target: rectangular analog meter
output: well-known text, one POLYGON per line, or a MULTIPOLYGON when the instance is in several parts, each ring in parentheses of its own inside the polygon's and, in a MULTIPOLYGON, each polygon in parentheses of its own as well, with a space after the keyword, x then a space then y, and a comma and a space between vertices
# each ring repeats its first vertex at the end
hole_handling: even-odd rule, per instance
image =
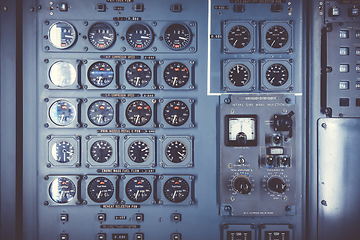
POLYGON ((257 146, 257 115, 225 115, 225 144, 228 146, 257 146))

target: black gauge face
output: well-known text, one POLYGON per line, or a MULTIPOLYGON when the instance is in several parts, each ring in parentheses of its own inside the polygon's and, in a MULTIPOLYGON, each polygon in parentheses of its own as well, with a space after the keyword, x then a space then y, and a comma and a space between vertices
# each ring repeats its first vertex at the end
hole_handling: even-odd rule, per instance
POLYGON ((64 177, 59 177, 52 181, 49 188, 49 194, 52 200, 57 203, 67 203, 74 199, 76 192, 76 187, 73 181, 68 178, 64 177))
POLYGON ((189 116, 189 109, 187 105, 183 102, 179 100, 173 100, 175 101, 170 101, 164 108, 163 114, 165 121, 169 124, 173 126, 180 126, 182 125, 188 120, 189 116))
POLYGON ((59 87, 67 87, 71 85, 75 82, 76 78, 76 71, 73 65, 66 61, 60 61, 56 62, 50 67, 49 74, 50 81, 56 86, 59 87))
POLYGON ((280 86, 284 85, 287 81, 289 76, 287 68, 284 65, 277 63, 270 66, 269 66, 266 72, 266 78, 269 83, 274 86, 280 86))
POLYGON ((150 120, 152 116, 152 111, 149 105, 145 101, 139 100, 135 100, 128 105, 126 109, 126 117, 129 122, 130 123, 135 126, 142 126, 148 123, 150 120))
POLYGON ((113 152, 113 149, 111 145, 108 141, 104 140, 99 140, 95 142, 94 142, 91 147, 90 150, 90 154, 93 160, 99 163, 103 163, 108 161, 112 156, 113 152))
POLYGON ((246 85, 250 80, 251 76, 250 71, 248 67, 242 64, 235 64, 229 71, 228 76, 230 81, 234 86, 241 87, 246 85))
POLYGON ((94 62, 90 67, 88 71, 88 78, 91 84, 95 86, 100 88, 108 86, 112 81, 114 77, 114 71, 112 67, 107 63, 103 62, 94 62))
POLYGON ((183 49, 189 45, 191 38, 190 40, 190 35, 191 35, 189 30, 185 25, 181 24, 172 24, 167 28, 165 32, 164 37, 165 42, 170 49, 175 50, 179 50, 183 49))
POLYGON ((138 140, 131 143, 128 148, 128 153, 129 157, 133 162, 140 163, 144 162, 147 160, 148 160, 150 153, 150 149, 149 145, 145 142, 140 140, 138 140))
POLYGON ((72 143, 63 140, 55 143, 52 148, 52 156, 57 162, 61 163, 65 163, 70 162, 73 158, 75 153, 75 149, 72 143))
POLYGON ((114 44, 115 40, 115 32, 111 25, 110 25, 106 23, 97 23, 93 25, 92 25, 90 29, 89 30, 88 37, 91 44, 97 49, 101 50, 106 49, 110 47, 114 44))
POLYGON ((251 38, 251 36, 250 32, 245 26, 239 25, 232 27, 228 34, 228 40, 231 45, 236 48, 243 48, 247 46, 250 42, 251 38))
POLYGON ((174 140, 167 144, 166 148, 165 149, 165 154, 168 160, 174 163, 178 163, 182 162, 186 159, 188 152, 186 145, 181 141, 177 140, 174 140))
POLYGON ((59 49, 65 49, 71 47, 75 42, 77 38, 77 34, 75 29, 70 23, 62 21, 54 23, 50 26, 48 36, 49 34, 49 39, 53 46, 59 49))
POLYGON ((103 177, 98 177, 94 179, 89 183, 87 191, 88 191, 88 195, 92 201, 99 203, 103 203, 108 201, 109 200, 110 200, 114 193, 114 186, 112 182, 107 178, 103 177))
POLYGON ((150 183, 146 178, 142 177, 135 177, 131 179, 130 179, 126 185, 126 194, 129 199, 134 202, 143 202, 147 200, 151 195, 152 191, 152 188, 150 183))
POLYGON ((174 62, 172 63, 171 63, 165 68, 164 73, 164 79, 165 81, 170 87, 177 88, 183 87, 188 82, 189 78, 189 71, 187 67, 183 64, 179 62, 174 62))
POLYGON ((150 46, 153 40, 153 35, 151 30, 146 25, 140 24, 135 24, 130 27, 127 31, 126 35, 126 39, 131 48, 135 50, 143 50, 150 46))
POLYGON ((64 100, 58 100, 51 105, 49 112, 49 114, 51 121, 60 126, 65 126, 70 124, 75 120, 76 116, 76 110, 73 104, 68 101, 64 100))
POLYGON ((190 189, 188 184, 183 178, 179 177, 172 177, 166 181, 163 188, 164 196, 170 201, 175 203, 179 203, 182 202, 188 197, 190 189))
POLYGON ((277 25, 270 28, 269 29, 266 34, 266 41, 270 47, 275 48, 281 48, 287 44, 289 38, 287 30, 284 27, 277 25))
POLYGON ((112 120, 114 116, 114 110, 112 106, 107 102, 102 100, 98 100, 98 101, 93 102, 88 109, 88 117, 91 122, 95 125, 100 126, 104 126, 110 123, 112 120))
POLYGON ((144 63, 140 62, 136 62, 134 63, 133 63, 127 68, 126 73, 126 78, 128 83, 132 86, 137 88, 141 88, 144 87, 149 84, 150 81, 152 77, 152 75, 150 67, 144 63))

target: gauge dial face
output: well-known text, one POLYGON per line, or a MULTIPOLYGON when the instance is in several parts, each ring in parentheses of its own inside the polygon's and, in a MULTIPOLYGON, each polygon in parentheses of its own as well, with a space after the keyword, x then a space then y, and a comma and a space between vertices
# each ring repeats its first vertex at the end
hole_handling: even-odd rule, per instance
POLYGON ((178 140, 174 140, 174 141, 169 142, 165 149, 165 155, 167 159, 171 162, 175 163, 179 163, 185 160, 187 156, 188 152, 188 150, 186 146, 183 142, 178 140))
POLYGON ((52 44, 55 48, 61 49, 65 49, 70 47, 75 43, 77 38, 77 34, 75 29, 70 23, 62 21, 54 23, 50 26, 48 36, 49 34, 49 39, 52 44))
POLYGON ((268 29, 266 36, 266 41, 270 47, 278 49, 279 48, 281 48, 286 45, 289 39, 288 33, 286 29, 284 27, 277 25, 276 25, 268 29))
POLYGON ((135 50, 143 50, 150 46, 153 40, 153 36, 152 32, 149 27, 143 24, 133 24, 127 31, 126 35, 126 39, 131 48, 135 50))
POLYGON ((251 36, 250 32, 245 26, 239 25, 232 27, 228 34, 228 40, 231 45, 236 48, 243 48, 247 46, 250 42, 251 38, 251 36))
POLYGON ((76 192, 76 187, 73 181, 68 178, 64 177, 61 177, 54 179, 50 185, 49 190, 49 194, 52 200, 57 203, 67 203, 74 199, 76 192))
POLYGON ((66 61, 58 61, 53 64, 50 68, 49 73, 49 78, 50 80, 55 86, 60 87, 67 87, 71 85, 75 82, 76 78, 76 71, 74 66, 68 62, 66 61))
POLYGON ((87 189, 88 193, 88 195, 92 201, 99 203, 103 203, 106 202, 111 199, 114 193, 114 186, 112 182, 107 178, 103 177, 97 177, 90 182, 87 189))
POLYGON ((146 178, 142 177, 135 177, 131 179, 130 179, 126 185, 126 194, 129 199, 134 202, 143 202, 147 200, 151 195, 152 191, 152 188, 150 183, 146 178))
POLYGON ((188 106, 183 102, 179 100, 173 100, 166 104, 164 108, 163 113, 164 118, 167 123, 173 126, 180 126, 184 124, 188 119, 190 114, 188 106))
POLYGON ((173 50, 180 50, 186 48, 189 44, 191 39, 190 38, 191 36, 190 31, 185 25, 176 23, 171 25, 167 28, 165 32, 164 37, 165 42, 170 49, 173 50))
POLYGON ((137 88, 141 88, 147 86, 151 80, 152 76, 152 73, 150 67, 144 63, 140 62, 137 62, 133 63, 127 68, 126 73, 126 78, 128 83, 132 86, 137 88))
POLYGON ((101 50, 106 49, 110 47, 114 44, 115 40, 115 32, 112 26, 106 23, 96 23, 90 27, 88 34, 88 37, 91 44, 97 49, 101 50))
POLYGON ((93 102, 88 109, 88 117, 89 119, 94 125, 99 126, 104 126, 108 124, 113 120, 114 114, 114 110, 112 106, 107 102, 102 100, 98 100, 98 101, 93 102))
POLYGON ((73 104, 68 101, 64 100, 58 100, 52 104, 49 110, 49 114, 51 121, 57 125, 61 126, 65 126, 70 124, 75 120, 76 116, 76 110, 73 104))
POLYGON ((187 67, 183 64, 179 62, 173 62, 166 66, 166 67, 164 71, 164 79, 165 81, 170 87, 177 88, 183 87, 188 82, 189 78, 189 71, 187 67))
POLYGON ((256 121, 255 118, 239 117, 235 117, 233 118, 229 118, 229 135, 228 137, 230 141, 245 141, 255 140, 256 137, 255 126, 256 121))
POLYGON ((63 140, 55 143, 52 148, 52 156, 57 162, 61 163, 65 163, 70 162, 73 158, 75 153, 75 149, 73 145, 73 144, 68 141, 63 140))
POLYGON ((132 161, 136 163, 140 163, 144 162, 149 159, 150 153, 150 149, 149 145, 145 142, 140 140, 138 140, 131 143, 128 148, 128 153, 129 157, 132 161))
POLYGON ((190 190, 189 186, 185 179, 184 179, 180 177, 172 177, 166 181, 163 188, 164 196, 170 201, 176 203, 178 203, 182 202, 188 197, 190 190))
POLYGON ((91 84, 95 86, 100 88, 108 86, 112 81, 114 77, 114 71, 112 67, 107 63, 103 62, 94 62, 90 67, 88 71, 88 78, 91 84))
POLYGON ((269 66, 266 72, 266 78, 269 83, 273 86, 280 86, 284 85, 287 81, 289 77, 289 74, 287 69, 284 65, 277 63, 270 66, 269 66))
POLYGON ((152 111, 149 105, 145 101, 141 100, 135 100, 128 105, 126 109, 126 117, 129 122, 130 123, 135 126, 142 126, 148 123, 150 120, 152 116, 152 111))
POLYGON ((113 151, 112 145, 107 141, 105 140, 97 140, 97 141, 93 143, 90 149, 90 154, 93 160, 99 163, 103 163, 108 161, 112 157, 113 151))
POLYGON ((231 83, 235 86, 240 87, 244 86, 250 81, 251 75, 250 71, 248 67, 242 64, 235 64, 229 71, 228 76, 231 83))

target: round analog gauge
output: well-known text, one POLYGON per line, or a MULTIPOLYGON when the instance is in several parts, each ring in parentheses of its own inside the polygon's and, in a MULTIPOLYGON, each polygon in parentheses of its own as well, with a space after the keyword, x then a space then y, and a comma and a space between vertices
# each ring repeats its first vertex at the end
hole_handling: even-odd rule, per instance
POLYGON ((63 140, 55 143, 52 148, 52 156, 57 162, 61 163, 65 163, 70 162, 73 158, 75 153, 75 149, 72 143, 71 143, 67 141, 63 140))
POLYGON ((182 162, 186 159, 188 152, 186 145, 181 141, 177 140, 174 140, 167 144, 166 148, 165 149, 165 154, 168 160, 174 163, 178 163, 182 162))
POLYGON ((49 190, 49 194, 52 200, 57 203, 67 203, 74 199, 76 192, 76 187, 73 181, 68 178, 64 177, 61 177, 54 179, 50 185, 49 190))
POLYGON ((183 102, 179 100, 173 100, 166 104, 164 108, 163 113, 164 118, 167 123, 173 126, 180 126, 182 125, 188 120, 189 116, 189 109, 187 105, 183 102))
POLYGON ((251 38, 251 36, 250 32, 245 26, 239 25, 232 27, 228 33, 228 40, 231 45, 236 48, 243 48, 247 46, 250 42, 251 38))
POLYGON ((136 62, 134 63, 133 63, 127 68, 126 73, 126 78, 128 83, 132 86, 137 88, 141 88, 147 86, 151 80, 152 76, 151 70, 149 66, 142 62, 136 62))
POLYGON ((283 27, 278 25, 275 25, 268 30, 266 34, 266 41, 270 47, 275 48, 281 48, 287 44, 289 38, 287 30, 283 27))
POLYGON ((179 50, 183 49, 189 45, 191 39, 190 38, 191 36, 190 31, 185 25, 176 23, 169 26, 165 31, 164 38, 165 42, 170 49, 173 50, 179 50))
POLYGON ((49 112, 49 114, 51 121, 60 126, 65 126, 70 124, 75 120, 76 116, 76 110, 73 104, 68 101, 64 100, 58 100, 51 105, 49 112))
POLYGON ((163 188, 164 196, 170 201, 176 203, 178 203, 182 202, 188 197, 190 189, 188 183, 183 178, 179 177, 172 177, 166 181, 163 188))
POLYGON ((129 157, 133 162, 137 163, 141 163, 146 161, 147 160, 148 160, 150 153, 150 149, 149 145, 145 142, 140 140, 138 140, 131 143, 128 148, 128 153, 129 157))
POLYGON ((188 82, 189 78, 189 71, 187 67, 183 64, 179 62, 173 62, 166 66, 166 67, 164 71, 164 79, 165 81, 170 87, 177 88, 183 87, 188 82))
POLYGON ((107 178, 103 177, 97 177, 92 180, 88 185, 87 192, 88 190, 88 195, 92 201, 99 203, 103 203, 108 201, 109 200, 110 200, 114 193, 114 186, 112 182, 107 178))
POLYGON ((95 86, 100 88, 108 86, 112 81, 114 77, 114 71, 112 67, 107 63, 103 62, 94 62, 90 67, 88 71, 88 78, 91 84, 95 86))
POLYGON ((53 64, 50 68, 49 73, 49 78, 50 80, 55 86, 60 87, 67 87, 71 85, 75 82, 76 78, 76 71, 74 66, 68 62, 66 61, 58 61, 53 64))
POLYGON ((153 36, 152 32, 149 27, 143 24, 134 24, 127 30, 126 35, 126 39, 131 48, 135 50, 143 50, 150 46, 153 40, 153 36))
POLYGON ((93 102, 88 109, 88 117, 91 122, 95 125, 100 126, 104 126, 110 123, 112 120, 114 116, 114 110, 112 106, 107 102, 102 100, 98 100, 98 101, 93 102))
POLYGON ((75 29, 70 23, 62 21, 54 23, 50 26, 48 36, 49 34, 49 39, 52 44, 55 48, 61 49, 65 49, 71 47, 75 42, 77 38, 77 34, 75 29))
POLYGON ((131 179, 130 179, 126 185, 126 194, 129 199, 134 202, 143 202, 147 200, 151 195, 152 191, 152 188, 150 183, 146 178, 142 177, 135 177, 131 179))
POLYGON ((277 63, 275 64, 273 64, 267 68, 266 74, 266 78, 269 83, 273 86, 280 86, 284 85, 287 81, 289 77, 289 74, 287 69, 284 65, 277 63))
POLYGON ((106 49, 110 47, 114 44, 115 40, 115 32, 112 26, 106 23, 96 23, 90 27, 88 34, 88 37, 91 44, 97 49, 101 50, 106 49))
POLYGON ((104 140, 97 140, 97 141, 93 143, 90 149, 90 154, 93 160, 99 163, 103 163, 108 161, 112 156, 113 152, 113 149, 111 145, 108 141, 104 140))
POLYGON ((246 85, 250 80, 251 76, 250 71, 248 67, 242 64, 235 64, 234 67, 233 65, 229 71, 228 76, 230 81, 234 86, 241 87, 246 85))
POLYGON ((133 125, 138 126, 142 126, 148 123, 150 120, 152 116, 152 111, 149 105, 145 101, 141 100, 135 100, 128 105, 126 109, 126 117, 129 122, 133 125))

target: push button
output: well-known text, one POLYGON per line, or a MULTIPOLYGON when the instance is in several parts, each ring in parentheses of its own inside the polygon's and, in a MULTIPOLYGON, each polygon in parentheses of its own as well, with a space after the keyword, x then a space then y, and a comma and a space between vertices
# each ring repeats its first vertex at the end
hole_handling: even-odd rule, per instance
POLYGON ((342 56, 349 55, 349 48, 347 47, 340 47, 340 55, 342 56))
POLYGON ((240 13, 245 11, 245 6, 243 5, 234 5, 233 9, 234 11, 235 12, 240 13))
POLYGON ((173 233, 175 234, 172 234, 172 240, 181 240, 181 234, 177 233, 173 233))
POLYGON ((68 240, 68 234, 60 234, 60 240, 68 240))
POLYGON ((97 217, 98 219, 98 221, 105 221, 106 219, 106 214, 102 213, 99 213, 97 217))
POLYGON ((359 9, 357 8, 350 8, 349 11, 349 17, 355 17, 359 16, 359 9))
POLYGON ((340 98, 339 105, 342 107, 348 107, 349 105, 349 98, 340 98))
POLYGON ((282 7, 280 4, 275 4, 277 5, 272 5, 271 8, 271 12, 281 12, 283 8, 282 7))
POLYGON ((97 240, 106 240, 106 234, 104 233, 98 233, 98 235, 97 240))
POLYGON ((338 7, 334 7, 330 9, 330 14, 328 15, 335 17, 340 16, 340 9, 338 7))
POLYGON ((356 30, 355 35, 356 38, 359 39, 360 39, 360 30, 356 30))
POLYGON ((59 10, 62 11, 68 11, 68 4, 66 3, 60 3, 59 6, 59 10))
POLYGON ((174 213, 173 216, 173 220, 176 221, 181 221, 181 214, 178 213, 174 213))
POLYGON ((136 233, 135 236, 135 240, 144 240, 144 234, 142 233, 136 233))
POLYGON ((68 214, 60 214, 60 221, 63 222, 67 222, 68 220, 68 214))
POLYGON ((98 4, 97 5, 97 11, 100 12, 105 12, 106 10, 106 4, 100 3, 98 4))
POLYGON ((141 213, 136 213, 135 216, 136 221, 144 221, 144 215, 141 213))
POLYGON ((349 82, 347 81, 341 81, 339 85, 339 89, 342 90, 348 90, 349 88, 349 82))
POLYGON ((347 64, 341 64, 339 68, 340 73, 344 73, 349 72, 349 65, 347 64))
POLYGON ((135 12, 143 12, 144 10, 144 4, 135 4, 134 9, 135 12))
POLYGON ((180 4, 173 4, 172 6, 171 4, 170 10, 174 12, 181 12, 182 10, 182 5, 180 4))
POLYGON ((340 39, 345 39, 349 38, 349 31, 347 30, 340 30, 340 31, 339 35, 340 39))

